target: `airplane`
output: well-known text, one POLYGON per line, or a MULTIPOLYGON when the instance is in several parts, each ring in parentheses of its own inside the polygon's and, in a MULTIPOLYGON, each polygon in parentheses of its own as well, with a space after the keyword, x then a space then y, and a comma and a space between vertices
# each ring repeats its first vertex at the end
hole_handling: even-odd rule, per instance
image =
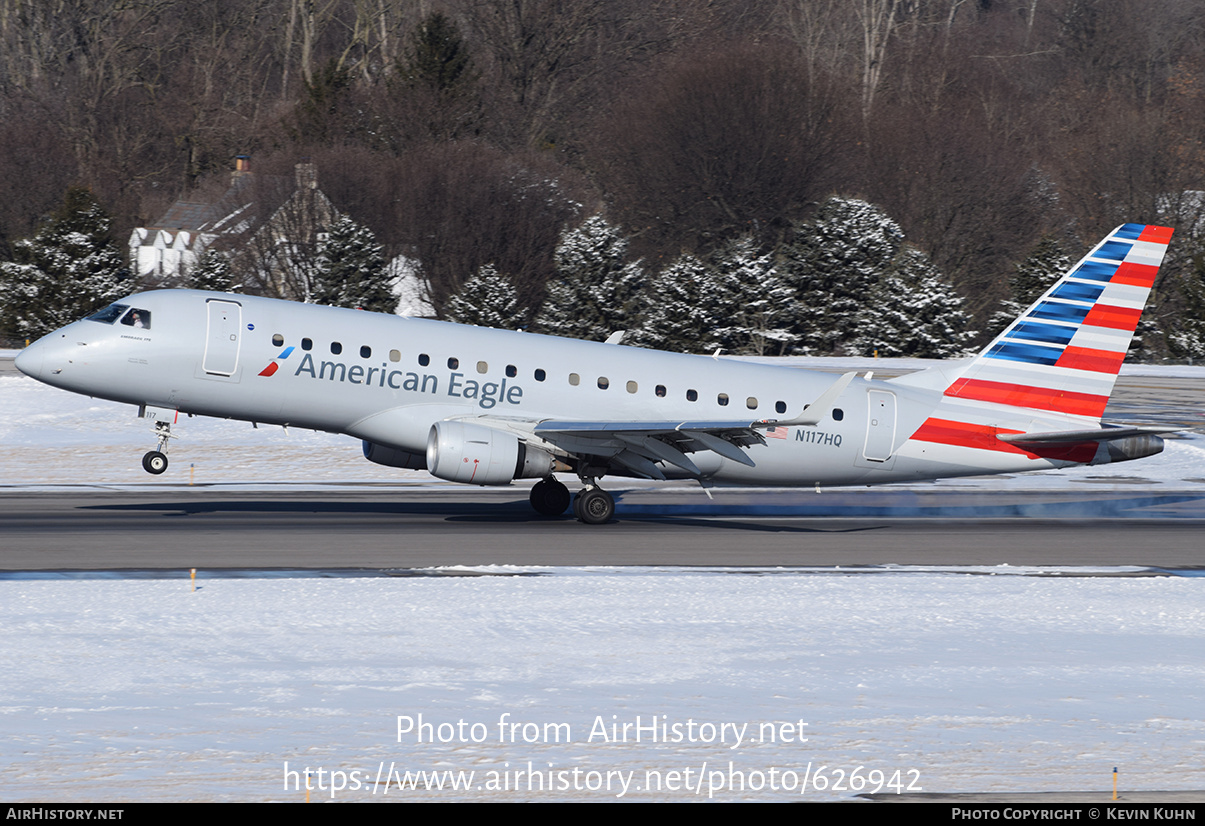
POLYGON ((364 458, 389 467, 426 470, 439 479, 486 487, 534 477, 529 502, 538 513, 556 517, 570 508, 581 522, 602 525, 615 517, 614 497, 598 485, 603 476, 694 480, 706 488, 728 485, 824 487, 892 483, 1128 461, 1160 453, 1168 428, 1102 425, 1102 415, 1173 231, 1164 227, 1128 223, 1116 228, 976 356, 886 380, 743 362, 735 359, 652 351, 608 341, 592 342, 234 294, 187 290, 139 292, 41 338, 18 354, 18 370, 51 386, 136 406, 140 416, 152 420, 157 446, 143 457, 144 470, 159 475, 168 468, 168 442, 181 413, 342 433, 362 441, 364 458), (575 497, 557 474, 575 474, 583 487, 575 497))

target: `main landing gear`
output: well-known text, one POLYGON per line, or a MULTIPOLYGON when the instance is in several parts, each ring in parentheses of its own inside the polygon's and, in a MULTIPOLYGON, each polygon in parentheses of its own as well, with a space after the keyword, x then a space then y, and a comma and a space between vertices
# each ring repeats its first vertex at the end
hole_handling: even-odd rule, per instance
POLYGON ((156 421, 154 425, 154 432, 157 438, 157 446, 155 450, 149 451, 142 457, 142 465, 145 471, 154 475, 162 474, 168 468, 168 459, 166 454, 168 447, 168 441, 172 436, 170 422, 162 421, 156 421))
POLYGON ((615 511, 615 505, 613 497, 606 491, 594 485, 590 485, 578 493, 573 502, 574 514, 581 521, 587 524, 605 524, 613 519, 615 511))
POLYGON ((574 497, 570 493, 569 489, 559 481, 551 477, 536 483, 531 490, 530 502, 534 510, 545 516, 558 516, 564 513, 572 501, 573 513, 576 518, 588 524, 603 524, 612 520, 615 512, 615 504, 612 495, 597 486, 592 479, 583 479, 587 486, 574 497))
POLYGON ((538 513, 545 516, 557 516, 564 513, 570 504, 571 494, 566 486, 554 478, 550 477, 536 483, 531 490, 529 500, 534 510, 538 513))

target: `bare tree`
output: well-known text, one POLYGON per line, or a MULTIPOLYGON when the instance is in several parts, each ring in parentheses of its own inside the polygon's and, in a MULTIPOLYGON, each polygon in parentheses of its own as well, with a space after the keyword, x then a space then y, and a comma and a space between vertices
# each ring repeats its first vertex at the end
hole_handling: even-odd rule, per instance
POLYGON ((482 66, 495 96, 493 106, 506 118, 505 129, 499 129, 514 145, 542 148, 563 144, 568 121, 582 122, 621 78, 680 45, 722 32, 730 37, 762 25, 747 3, 722 0, 688 4, 674 0, 521 0, 463 0, 467 26, 482 56, 482 66))
POLYGON ((846 0, 783 0, 780 10, 780 21, 787 36, 797 47, 809 77, 825 78, 852 71, 851 62, 858 51, 861 39, 858 19, 853 6, 846 0))
POLYGON ((435 309, 441 312, 446 301, 481 267, 490 263, 516 287, 522 307, 537 307, 542 298, 544 282, 553 268, 552 255, 564 226, 578 214, 580 183, 570 174, 537 155, 527 153, 505 154, 471 142, 429 146, 409 152, 395 164, 391 182, 395 197, 388 217, 401 243, 394 249, 418 260, 435 309))
POLYGON ((679 60, 633 88, 597 128, 597 141, 590 149, 595 174, 614 207, 614 214, 637 238, 640 255, 673 257, 682 249, 701 252, 731 238, 751 233, 762 242, 774 241, 793 219, 800 218, 839 178, 849 128, 842 95, 832 82, 809 82, 795 56, 782 47, 740 44, 701 51, 679 60))
POLYGON ((902 16, 901 9, 905 0, 858 0, 856 7, 862 31, 862 112, 864 120, 869 120, 877 91, 881 81, 890 40, 902 16))

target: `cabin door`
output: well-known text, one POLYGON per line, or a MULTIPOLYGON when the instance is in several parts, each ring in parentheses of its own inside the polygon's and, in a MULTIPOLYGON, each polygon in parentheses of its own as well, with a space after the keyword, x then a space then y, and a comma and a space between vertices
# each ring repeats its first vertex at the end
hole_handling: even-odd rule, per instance
POLYGON ((241 305, 236 302, 214 299, 207 301, 207 334, 203 368, 204 372, 215 375, 232 376, 237 370, 241 338, 241 305))
POLYGON ((893 393, 871 389, 868 393, 868 406, 867 429, 863 455, 866 460, 873 462, 886 462, 892 454, 896 424, 896 397, 893 393))

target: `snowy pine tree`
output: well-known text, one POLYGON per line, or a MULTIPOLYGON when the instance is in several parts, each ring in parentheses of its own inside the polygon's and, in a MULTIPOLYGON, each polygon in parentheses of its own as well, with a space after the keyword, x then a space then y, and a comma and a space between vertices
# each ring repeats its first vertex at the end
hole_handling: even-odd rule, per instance
POLYGON ((628 243, 618 229, 599 216, 592 216, 582 226, 564 233, 555 252, 556 275, 546 284, 546 299, 536 318, 536 325, 540 332, 561 336, 592 340, 604 340, 614 331, 631 329, 637 322, 637 299, 645 277, 640 262, 628 263, 626 257, 628 243))
POLYGON ((397 301, 392 292, 387 265, 381 245, 377 243, 372 232, 345 215, 340 215, 333 223, 326 238, 320 242, 306 302, 361 309, 374 312, 394 313, 397 301))
POLYGON ((186 286, 193 289, 206 290, 220 292, 238 292, 241 288, 241 284, 236 284, 233 272, 228 257, 222 253, 212 250, 206 250, 195 265, 188 271, 187 276, 186 286))
POLYGON ((411 45, 403 62, 399 62, 400 73, 406 83, 429 88, 451 98, 465 94, 465 89, 475 78, 472 59, 454 21, 439 11, 430 14, 412 31, 411 45))
POLYGON ((781 355, 795 339, 785 325, 794 293, 779 275, 770 255, 759 253, 752 236, 745 236, 726 245, 711 256, 710 261, 716 293, 712 301, 721 313, 714 320, 716 337, 720 347, 732 354, 781 355))
POLYGON ((950 358, 965 355, 976 332, 969 329, 971 319, 963 309, 964 301, 922 251, 905 245, 897 255, 890 271, 881 278, 864 306, 857 333, 847 345, 847 352, 853 355, 877 355, 887 357, 950 358))
POLYGON ((641 323, 631 337, 632 344, 675 352, 698 353, 711 352, 725 346, 719 327, 725 317, 724 312, 731 309, 728 289, 715 270, 691 255, 683 255, 655 276, 646 286, 642 300, 645 310, 641 323))
POLYGON ((1183 304, 1183 310, 1175 321, 1175 329, 1166 334, 1170 354, 1175 357, 1195 360, 1205 358, 1205 260, 1196 257, 1189 271, 1181 275, 1178 285, 1183 304))
POLYGON ((899 226, 878 208, 861 200, 831 197, 822 205, 813 219, 797 227, 794 240, 783 250, 782 275, 796 295, 787 314, 786 323, 797 338, 793 351, 806 355, 824 355, 844 352, 856 336, 863 316, 863 306, 879 282, 887 273, 903 242, 903 233, 899 226))
POLYGON ((111 220, 89 191, 82 188, 74 188, 68 191, 63 205, 35 237, 16 242, 13 262, 0 263, 0 328, 24 338, 33 338, 86 316, 130 291, 129 273, 110 236, 111 220))
POLYGON ((1173 351, 1173 347, 1159 320, 1154 314, 1148 312, 1143 314, 1140 318, 1128 349, 1126 359, 1132 362, 1156 362, 1173 351))
POLYGON ((988 331, 993 338, 998 335, 1040 297, 1069 269, 1073 262, 1053 237, 1048 235, 1041 238, 1026 260, 1017 264, 1009 282, 1011 297, 1002 302, 998 310, 992 314, 987 323, 988 331))
POLYGON ((444 314, 447 320, 459 323, 502 329, 518 330, 525 326, 526 316, 519 303, 518 294, 511 281, 498 273, 493 265, 485 265, 463 285, 460 291, 445 303, 444 314))

